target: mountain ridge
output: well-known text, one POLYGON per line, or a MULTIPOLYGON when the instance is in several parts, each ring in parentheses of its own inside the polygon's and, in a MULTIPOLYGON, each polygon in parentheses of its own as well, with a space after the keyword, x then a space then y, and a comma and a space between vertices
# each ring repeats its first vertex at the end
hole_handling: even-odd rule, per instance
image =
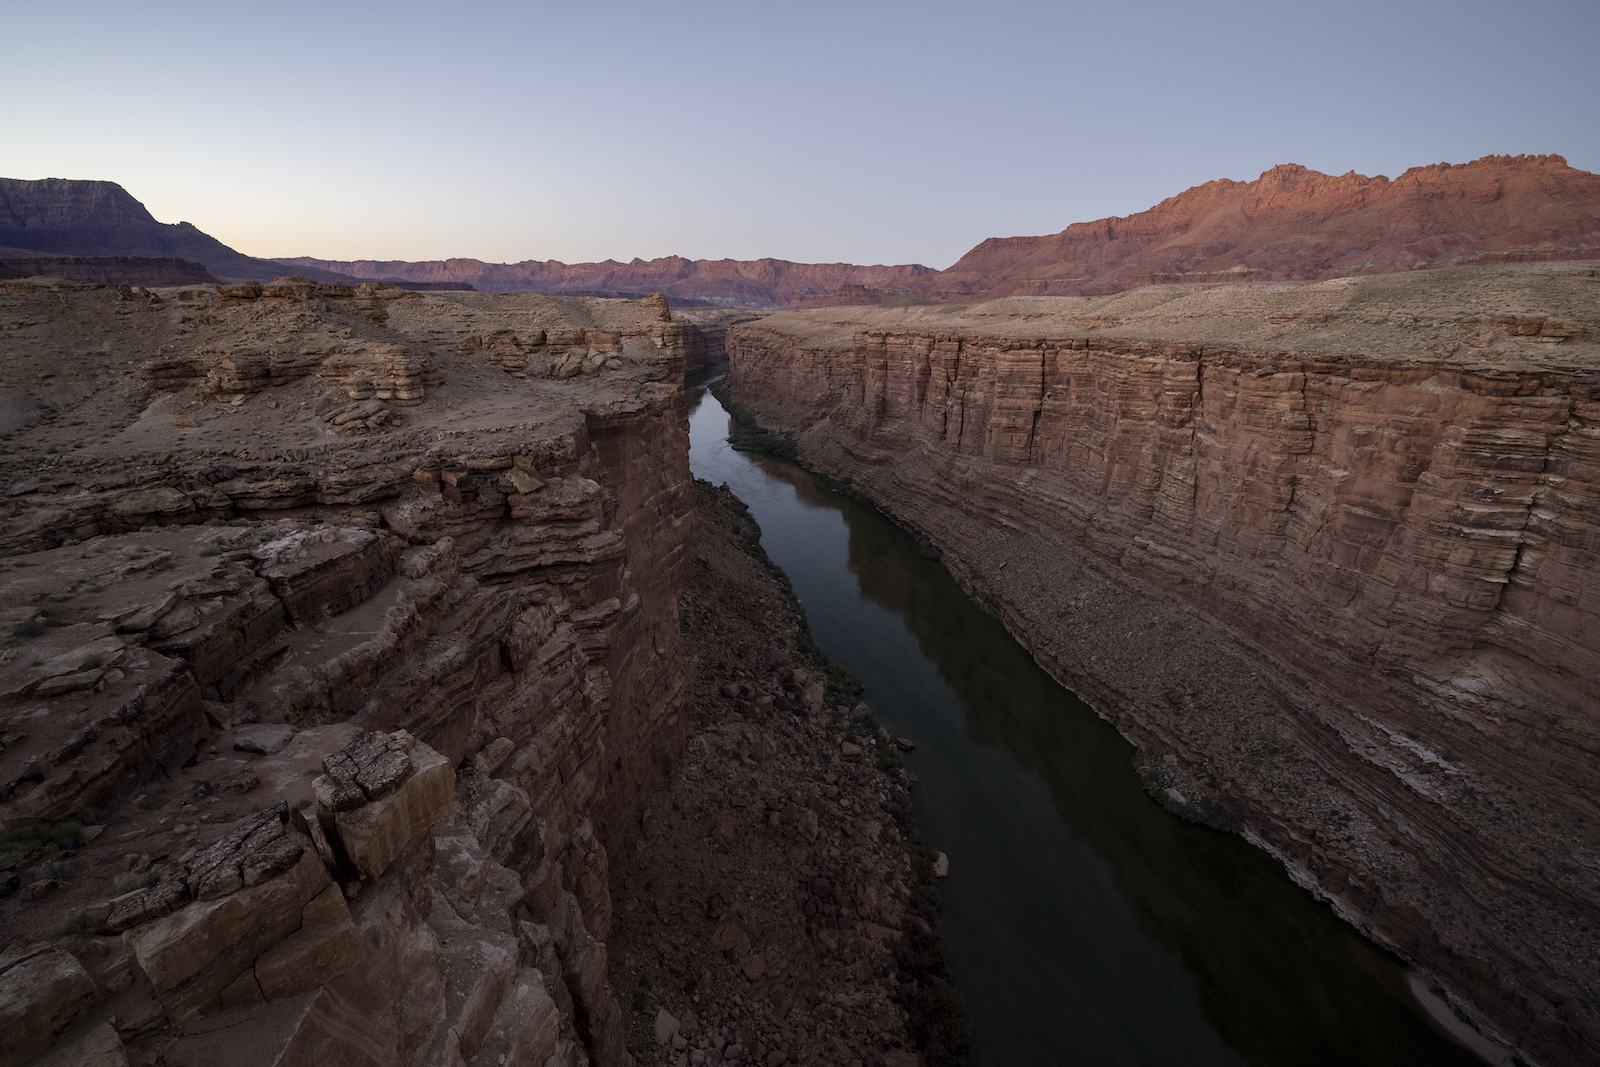
POLYGON ((1298 164, 1275 165, 1252 182, 1218 178, 1168 197, 1144 212, 1075 223, 1054 234, 987 238, 942 272, 917 264, 800 263, 775 258, 699 260, 678 256, 568 264, 554 259, 496 263, 462 257, 422 261, 247 257, 188 223, 163 224, 116 182, 50 178, 37 181, 0 178, 0 247, 48 255, 172 257, 196 261, 218 277, 267 281, 289 271, 323 282, 381 281, 498 291, 664 292, 671 298, 740 307, 823 305, 877 291, 885 299, 964 300, 1016 295, 1102 295, 1149 284, 1326 279, 1475 263, 1600 258, 1600 176, 1570 167, 1563 156, 1552 155, 1488 155, 1464 164, 1439 163, 1410 168, 1398 177, 1325 174, 1298 164))
POLYGON ((1586 258, 1600 254, 1600 176, 1571 168, 1561 155, 1500 155, 1460 164, 1441 163, 1410 168, 1396 179, 1356 174, 1328 175, 1297 164, 1276 165, 1251 182, 1219 179, 1194 186, 1139 213, 1072 224, 1054 234, 985 239, 945 271, 907 283, 922 298, 953 299, 1015 295, 1101 295, 1141 285, 1176 282, 1314 280, 1467 263, 1476 258, 1553 252, 1550 258, 1586 258))
POLYGON ((328 260, 309 257, 284 258, 274 261, 294 270, 321 269, 364 278, 386 277, 414 281, 454 281, 474 284, 480 290, 530 291, 660 291, 671 297, 704 300, 738 306, 782 306, 803 298, 826 296, 847 285, 881 286, 901 279, 931 275, 932 269, 919 264, 861 265, 846 263, 801 263, 769 257, 753 260, 692 260, 677 255, 647 260, 635 258, 625 263, 615 260, 569 264, 556 260, 530 260, 497 264, 469 258, 419 261, 387 260, 328 260))

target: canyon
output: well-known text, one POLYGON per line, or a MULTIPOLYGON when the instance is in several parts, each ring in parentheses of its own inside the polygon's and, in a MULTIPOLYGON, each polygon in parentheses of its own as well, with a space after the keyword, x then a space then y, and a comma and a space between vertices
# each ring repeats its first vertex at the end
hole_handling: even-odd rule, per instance
POLYGON ((663 296, 631 301, 327 284, 296 275, 265 282, 154 288, 30 280, 1 282, 0 639, 0 1064, 198 1064, 210 1062, 525 1065, 849 1062, 906 1067, 933 1053, 913 990, 940 988, 941 974, 900 964, 937 940, 928 864, 907 818, 907 781, 869 712, 809 642, 795 602, 753 547, 759 535, 734 501, 690 480, 683 393, 684 333, 663 296))
POLYGON ((1366 935, 1397 953, 1481 1030, 1531 1063, 1588 1063, 1600 1055, 1600 895, 1595 766, 1600 729, 1596 514, 1600 514, 1600 278, 1583 262, 1532 262, 1269 284, 1146 285, 1110 295, 841 307, 777 313, 729 329, 729 391, 769 432, 789 434, 800 460, 913 530, 1058 681, 1082 696, 1139 748, 1137 767, 1149 793, 1181 816, 1246 837, 1366 935))
POLYGON ((1253 182, 1211 181, 1138 215, 979 244, 951 269, 669 258, 599 263, 254 259, 184 224, 165 226, 113 182, 0 182, 0 1064, 201 1064, 246 1047, 253 1062, 516 1065, 786 1063, 905 1067, 961 1062, 967 1022, 945 977, 935 862, 910 818, 911 775, 853 679, 824 657, 745 504, 690 477, 684 372, 724 362, 746 442, 788 454, 907 528, 1043 667, 1133 742, 1144 791, 1175 814, 1257 844, 1341 917, 1415 968, 1410 980, 1523 1063, 1556 1065, 1600 1059, 1600 859, 1595 762, 1600 749, 1600 415, 1600 181, 1552 155, 1414 168, 1394 181, 1278 166, 1253 182))

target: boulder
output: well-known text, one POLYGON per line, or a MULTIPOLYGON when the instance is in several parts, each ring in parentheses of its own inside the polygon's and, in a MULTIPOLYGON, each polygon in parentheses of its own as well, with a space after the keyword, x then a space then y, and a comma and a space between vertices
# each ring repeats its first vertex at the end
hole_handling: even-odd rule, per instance
POLYGON ((270 1002, 297 996, 342 974, 362 960, 362 946, 353 922, 347 918, 301 929, 270 948, 256 960, 254 972, 262 994, 270 1002))
POLYGON ((295 864, 282 874, 219 897, 197 900, 162 918, 126 932, 123 936, 172 1017, 181 1018, 210 1004, 266 950, 299 929, 304 907, 329 884, 329 875, 307 841, 295 864))
POLYGON ((403 852, 450 812, 454 802, 455 774, 446 758, 402 730, 392 734, 368 733, 323 761, 326 773, 312 782, 318 817, 325 834, 342 851, 343 857, 364 879, 375 880, 403 852))
POLYGON ((34 1060, 30 1067, 128 1067, 129 1062, 126 1051, 115 1029, 108 1023, 100 1021, 65 1037, 44 1056, 34 1060))
POLYGON ((241 727, 236 731, 233 747, 236 751, 269 755, 276 754, 291 740, 297 731, 295 727, 284 724, 254 724, 241 727))
POLYGON ((19 1067, 50 1047, 60 1035, 96 1003, 98 995, 94 982, 75 957, 44 942, 13 947, 0 954, 0 1067, 19 1067))

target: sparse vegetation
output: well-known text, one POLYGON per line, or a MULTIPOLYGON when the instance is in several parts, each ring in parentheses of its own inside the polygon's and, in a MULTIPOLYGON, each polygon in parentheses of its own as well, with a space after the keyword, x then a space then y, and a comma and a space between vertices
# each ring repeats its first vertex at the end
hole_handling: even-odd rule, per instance
POLYGON ((126 873, 119 876, 113 881, 113 889, 116 895, 120 895, 132 892, 139 889, 152 887, 159 881, 160 875, 159 871, 153 869, 144 873, 126 873))
POLYGON ((86 932, 88 928, 88 920, 86 914, 80 911, 69 916, 53 934, 56 939, 79 935, 86 932))
POLYGON ((759 423, 753 410, 736 400, 727 388, 724 379, 707 386, 709 390, 723 406, 735 423, 734 433, 728 438, 730 445, 737 451, 761 453, 792 461, 798 461, 798 449, 793 435, 765 429, 759 423))

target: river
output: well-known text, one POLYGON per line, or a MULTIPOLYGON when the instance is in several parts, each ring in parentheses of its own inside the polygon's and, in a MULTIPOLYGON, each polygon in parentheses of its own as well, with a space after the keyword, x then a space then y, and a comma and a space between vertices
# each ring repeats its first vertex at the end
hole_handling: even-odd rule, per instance
POLYGON ((941 565, 920 555, 914 539, 868 505, 837 495, 797 465, 731 449, 729 418, 700 377, 690 379, 691 465, 695 476, 731 487, 761 524, 764 549, 789 574, 820 647, 867 685, 863 697, 890 731, 917 741, 906 762, 918 777, 913 810, 924 839, 950 856, 950 875, 939 884, 953 979, 971 1015, 973 1067, 1009 1065, 1404 1065, 1480 1063, 1432 1030, 1405 988, 1405 969, 1290 881, 1279 864, 1241 839, 1179 820, 1146 797, 1131 764, 1133 748, 1081 701, 1042 671, 1000 625, 966 597, 941 565))

